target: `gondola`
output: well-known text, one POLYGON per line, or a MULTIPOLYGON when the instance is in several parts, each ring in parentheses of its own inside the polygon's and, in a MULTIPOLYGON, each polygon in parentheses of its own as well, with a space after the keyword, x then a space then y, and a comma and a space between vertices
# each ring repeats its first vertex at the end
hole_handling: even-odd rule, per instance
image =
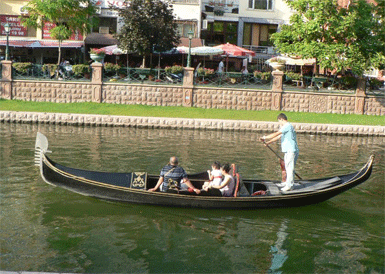
MULTIPOLYGON (((233 197, 222 197, 209 195, 209 193, 197 195, 193 192, 186 191, 162 192, 150 192, 146 189, 154 187, 158 179, 158 175, 150 175, 144 172, 113 173, 83 170, 64 166, 57 163, 46 155, 51 152, 48 149, 48 139, 38 131, 35 146, 35 164, 39 167, 41 175, 44 181, 51 185, 58 186, 83 195, 116 202, 134 203, 167 206, 195 208, 247 209, 287 207, 298 207, 323 202, 366 181, 370 177, 374 156, 370 156, 368 162, 358 171, 349 174, 318 179, 304 180, 295 181, 294 189, 283 193, 277 185, 278 181, 268 180, 262 180, 242 179, 238 173, 233 173, 236 179, 236 189, 233 197)), ((204 182, 208 180, 207 172, 188 175, 190 180, 196 188, 200 188, 204 182)))

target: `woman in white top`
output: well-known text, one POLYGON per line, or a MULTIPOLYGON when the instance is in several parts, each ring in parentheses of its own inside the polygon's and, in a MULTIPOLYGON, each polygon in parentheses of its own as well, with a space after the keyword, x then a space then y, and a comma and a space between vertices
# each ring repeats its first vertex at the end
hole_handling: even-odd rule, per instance
POLYGON ((229 164, 224 164, 221 168, 222 174, 224 177, 220 185, 219 186, 211 185, 209 188, 219 189, 222 194, 222 196, 227 197, 229 197, 233 195, 235 184, 234 178, 229 174, 230 170, 231 169, 229 164))

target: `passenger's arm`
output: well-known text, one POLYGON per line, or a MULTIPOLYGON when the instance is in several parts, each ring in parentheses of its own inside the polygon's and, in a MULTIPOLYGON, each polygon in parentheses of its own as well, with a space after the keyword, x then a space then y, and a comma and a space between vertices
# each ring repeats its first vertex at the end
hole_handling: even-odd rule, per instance
POLYGON ((230 177, 226 176, 224 180, 222 181, 221 185, 217 186, 211 186, 211 188, 219 189, 223 188, 227 185, 228 185, 230 181, 230 177))
POLYGON ((155 187, 148 190, 149 191, 151 191, 152 192, 157 190, 163 182, 164 181, 164 177, 160 177, 155 187))
POLYGON ((183 178, 184 183, 185 183, 188 187, 193 189, 195 193, 200 194, 201 191, 193 186, 189 179, 187 178, 183 178))

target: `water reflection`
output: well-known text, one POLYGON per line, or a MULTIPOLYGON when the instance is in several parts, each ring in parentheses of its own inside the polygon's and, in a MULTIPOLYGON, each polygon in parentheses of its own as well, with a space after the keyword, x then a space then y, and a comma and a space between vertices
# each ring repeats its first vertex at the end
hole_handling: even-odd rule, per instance
POLYGON ((361 167, 373 151, 376 155, 373 174, 370 180, 356 188, 321 204, 298 208, 250 211, 212 210, 197 210, 111 203, 89 198, 47 185, 42 181, 33 165, 33 150, 37 130, 43 132, 49 139, 53 159, 65 165, 87 169, 119 172, 130 171, 145 171, 156 174, 167 161, 170 155, 177 155, 188 172, 206 170, 214 160, 237 162, 244 177, 279 178, 279 166, 272 154, 257 142, 259 134, 247 132, 223 132, 213 131, 136 129, 132 128, 63 127, 52 125, 0 124, 0 201, 1 205, 0 240, 1 252, 0 269, 16 271, 86 272, 99 273, 158 272, 233 272, 237 273, 282 272, 383 272, 384 222, 384 138, 298 135, 301 151, 297 172, 304 178, 313 178, 353 171, 361 167))
POLYGON ((271 273, 282 273, 281 271, 277 271, 283 266, 288 257, 287 252, 287 250, 283 248, 284 243, 288 235, 289 234, 285 232, 287 228, 286 222, 287 224, 288 220, 283 220, 281 226, 278 231, 277 234, 277 241, 276 241, 274 246, 271 247, 270 251, 272 254, 272 263, 270 268, 268 272, 271 273))

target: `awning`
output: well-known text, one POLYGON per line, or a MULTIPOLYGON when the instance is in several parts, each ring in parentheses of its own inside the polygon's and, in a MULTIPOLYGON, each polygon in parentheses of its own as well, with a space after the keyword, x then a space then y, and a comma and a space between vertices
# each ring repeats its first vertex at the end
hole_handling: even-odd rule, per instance
POLYGON ((298 58, 294 58, 283 56, 278 57, 286 61, 286 65, 294 65, 303 66, 307 65, 310 66, 315 64, 316 60, 315 58, 304 59, 298 58))
POLYGON ((91 33, 87 35, 84 41, 85 44, 92 45, 105 45, 105 46, 118 44, 118 40, 113 37, 113 35, 109 34, 93 33, 91 33))
MULTIPOLYGON (((59 47, 59 42, 56 40, 9 40, 9 46, 12 47, 18 47, 37 48, 55 48, 59 47)), ((61 47, 66 48, 79 48, 83 46, 85 42, 81 41, 65 41, 61 43, 61 47)), ((6 40, 0 40, 0 46, 6 46, 7 43, 6 40)))

